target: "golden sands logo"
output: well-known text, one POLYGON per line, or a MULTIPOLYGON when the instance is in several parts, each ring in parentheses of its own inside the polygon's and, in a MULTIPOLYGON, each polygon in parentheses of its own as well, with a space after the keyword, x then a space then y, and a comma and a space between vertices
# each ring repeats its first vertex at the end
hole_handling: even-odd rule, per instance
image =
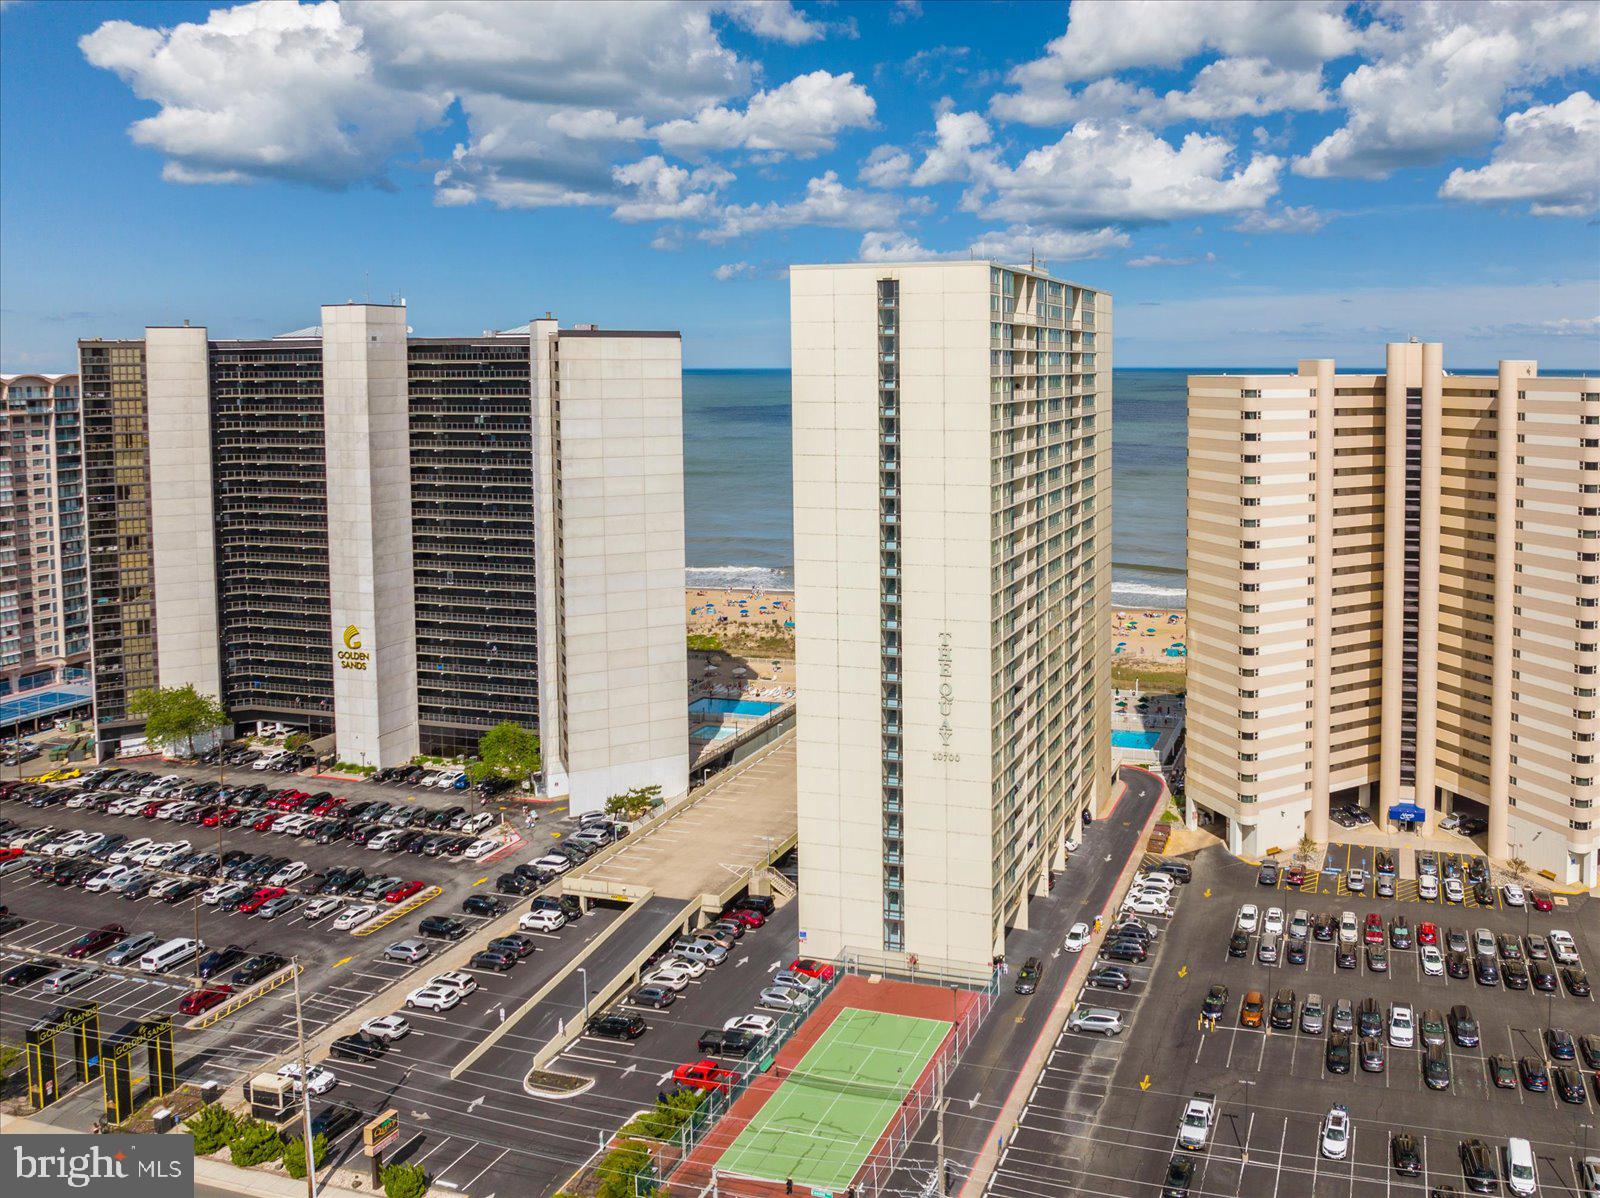
POLYGON ((353 670, 367 670, 371 655, 362 649, 362 632, 356 625, 352 624, 345 627, 342 637, 344 649, 337 652, 336 657, 341 668, 353 670))

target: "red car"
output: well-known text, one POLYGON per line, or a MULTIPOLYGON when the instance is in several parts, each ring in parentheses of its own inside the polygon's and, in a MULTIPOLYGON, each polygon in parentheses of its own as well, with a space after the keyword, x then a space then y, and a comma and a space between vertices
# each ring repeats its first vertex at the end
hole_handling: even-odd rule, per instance
POLYGON ((203 816, 200 826, 205 827, 217 827, 227 815, 236 813, 237 809, 231 808, 214 808, 203 816))
POLYGON ((1418 926, 1418 943, 1425 945, 1438 945, 1438 929, 1436 923, 1425 921, 1418 926))
POLYGON ((249 914, 254 912, 267 902, 285 895, 289 892, 283 887, 263 887, 241 903, 238 909, 240 913, 249 914))
POLYGON ((708 1092, 728 1090, 738 1081, 739 1074, 718 1065, 714 1060, 704 1059, 697 1062, 678 1066, 673 1073, 674 1081, 682 1087, 708 1092))
POLYGON ((160 811, 166 804, 167 800, 154 800, 145 805, 141 813, 144 818, 154 819, 160 811))
POLYGON ((418 893, 423 887, 423 882, 412 880, 401 884, 387 892, 384 896, 385 903, 398 903, 418 893))
POLYGON ((1286 886, 1297 888, 1304 886, 1308 875, 1304 866, 1292 866, 1284 873, 1284 882, 1286 886))
POLYGON ((69 959, 80 960, 102 951, 126 937, 126 931, 120 924, 107 924, 95 931, 87 933, 75 940, 64 952, 69 959))
POLYGON ((760 912, 742 909, 731 909, 722 913, 721 918, 738 921, 748 928, 758 928, 764 925, 766 919, 760 912))
POLYGON ((798 958, 792 962, 789 968, 794 972, 825 981, 829 981, 833 979, 835 971, 832 965, 812 959, 798 958))
POLYGON ((1553 896, 1546 890, 1535 889, 1530 891, 1530 900, 1534 909, 1540 912, 1551 912, 1553 908, 1553 896))
POLYGON ((1370 912, 1366 919, 1364 936, 1366 945, 1380 945, 1384 943, 1385 937, 1384 925, 1380 914, 1370 912))
POLYGON ((268 812, 255 821, 252 825, 253 829, 257 831, 264 832, 269 831, 274 823, 280 818, 281 812, 268 812))
POLYGON ((345 798, 336 796, 319 803, 311 808, 311 814, 322 816, 330 814, 346 802, 345 798))
POLYGON ((220 1004, 233 993, 233 988, 225 983, 211 987, 205 987, 186 994, 177 1005, 179 1013, 188 1016, 198 1015, 220 1004))

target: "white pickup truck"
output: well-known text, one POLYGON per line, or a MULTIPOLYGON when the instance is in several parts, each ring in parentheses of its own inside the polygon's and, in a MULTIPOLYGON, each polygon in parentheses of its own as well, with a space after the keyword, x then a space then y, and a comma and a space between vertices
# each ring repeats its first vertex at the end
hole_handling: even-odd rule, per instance
POLYGON ((1178 1135, 1179 1148, 1195 1151, 1204 1150, 1207 1146, 1216 1115, 1216 1096, 1211 1093, 1197 1091, 1187 1104, 1181 1117, 1178 1135))

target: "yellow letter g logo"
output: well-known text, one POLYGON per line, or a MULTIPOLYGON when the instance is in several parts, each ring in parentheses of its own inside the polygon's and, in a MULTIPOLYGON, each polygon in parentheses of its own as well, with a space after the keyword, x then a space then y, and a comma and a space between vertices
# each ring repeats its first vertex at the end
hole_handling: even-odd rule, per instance
POLYGON ((352 650, 359 650, 361 646, 361 634, 359 628, 353 624, 346 627, 343 633, 343 642, 346 648, 352 650))

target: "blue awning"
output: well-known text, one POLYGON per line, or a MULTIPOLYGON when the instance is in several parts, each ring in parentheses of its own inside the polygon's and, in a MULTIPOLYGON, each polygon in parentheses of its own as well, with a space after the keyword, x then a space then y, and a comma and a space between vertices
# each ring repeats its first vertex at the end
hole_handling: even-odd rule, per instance
POLYGON ((1403 803, 1390 806, 1388 817, 1391 821, 1403 823, 1417 823, 1424 822, 1426 818, 1426 811, 1416 804, 1403 803))

